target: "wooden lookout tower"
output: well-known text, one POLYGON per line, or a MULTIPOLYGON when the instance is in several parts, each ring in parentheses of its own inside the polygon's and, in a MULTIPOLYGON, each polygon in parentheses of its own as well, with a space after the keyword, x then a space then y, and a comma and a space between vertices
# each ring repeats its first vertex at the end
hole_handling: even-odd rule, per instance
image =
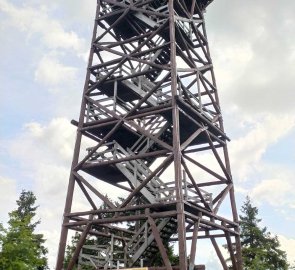
POLYGON ((216 83, 208 45, 203 12, 212 1, 206 0, 98 0, 90 54, 79 119, 71 122, 78 128, 65 206, 56 270, 63 269, 68 230, 80 232, 80 236, 67 269, 71 270, 78 262, 82 270, 85 264, 92 269, 124 269, 131 268, 179 270, 206 269, 194 264, 198 258, 199 246, 204 240, 213 249, 220 263, 220 269, 242 270, 238 219, 235 201, 233 184, 227 147, 228 138, 224 130, 216 83), (172 245, 179 258, 176 263, 171 261, 167 251, 172 245), (78 197, 85 201, 78 210, 72 208, 78 197), (108 194, 116 194, 123 198, 115 203, 108 194), (224 244, 228 247, 228 257, 224 257, 221 248, 224 244), (160 257, 161 266, 154 261, 160 257))

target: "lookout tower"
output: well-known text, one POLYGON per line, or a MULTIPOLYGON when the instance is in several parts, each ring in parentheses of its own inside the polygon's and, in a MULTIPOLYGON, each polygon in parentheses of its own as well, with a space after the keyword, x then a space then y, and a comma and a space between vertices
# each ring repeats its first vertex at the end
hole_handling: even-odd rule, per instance
POLYGON ((214 248, 222 269, 228 269, 228 264, 236 270, 242 270, 238 220, 227 146, 228 137, 224 131, 216 83, 208 45, 203 12, 212 1, 203 0, 98 0, 90 54, 79 119, 71 122, 77 126, 77 135, 66 200, 56 270, 62 270, 68 230, 82 232, 67 269, 71 270, 76 263, 92 265, 94 269, 121 269, 141 267, 170 270, 175 269, 185 270, 202 269, 194 264, 198 254, 197 244, 206 241, 214 248), (167 253, 169 242, 179 256, 179 261, 174 266, 167 253), (77 212, 72 206, 79 196, 86 201, 77 212), (226 261, 220 249, 221 245, 227 245, 230 261, 226 261), (124 198, 114 203, 107 193, 117 194, 124 198), (155 258, 160 256, 162 265, 155 267, 155 258), (87 239, 92 239, 94 244, 87 244, 87 239))

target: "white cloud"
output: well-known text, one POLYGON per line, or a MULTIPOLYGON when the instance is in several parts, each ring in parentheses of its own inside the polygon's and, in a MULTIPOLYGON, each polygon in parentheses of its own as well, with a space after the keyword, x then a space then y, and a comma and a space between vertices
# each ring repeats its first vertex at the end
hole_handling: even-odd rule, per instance
POLYGON ((258 112, 294 112, 293 99, 294 101, 293 81, 295 70, 291 62, 294 55, 294 29, 295 21, 294 2, 290 1, 285 5, 281 5, 275 1, 270 2, 268 1, 233 2, 228 0, 223 0, 218 2, 214 2, 208 9, 207 19, 207 25, 209 25, 208 33, 213 54, 213 61, 216 66, 216 74, 219 87, 224 93, 223 98, 227 106, 237 105, 242 111, 252 115, 258 112), (275 17, 279 23, 274 23, 273 18, 275 17))
POLYGON ((96 1, 90 0, 84 0, 82 5, 79 0, 53 0, 46 4, 51 6, 53 10, 60 11, 62 10, 64 16, 65 22, 73 22, 81 24, 82 23, 86 25, 91 28, 93 25, 93 19, 95 15, 96 3, 96 1))
POLYGON ((41 224, 37 227, 38 231, 44 232, 44 236, 47 240, 46 244, 49 249, 49 263, 52 269, 55 263, 58 244, 67 185, 70 171, 70 167, 73 151, 75 128, 72 127, 67 119, 63 118, 56 118, 51 120, 48 124, 42 125, 37 122, 32 122, 25 125, 22 133, 7 145, 8 151, 21 163, 21 171, 26 173, 28 180, 31 180, 31 183, 24 183, 19 180, 18 185, 27 188, 28 184, 37 197, 38 211, 38 217, 41 218, 41 224), (15 153, 18 153, 16 157, 15 153))
MULTIPOLYGON (((211 242, 206 240, 198 240, 197 245, 197 249, 196 260, 195 262, 198 266, 198 264, 202 265, 202 264, 206 266, 206 270, 219 270, 223 269, 223 268, 214 248, 211 242)), ((218 245, 222 254, 222 255, 225 259, 229 258, 229 254, 227 250, 222 246, 226 244, 224 240, 225 239, 218 238, 220 239, 216 239, 218 245)), ((190 244, 187 250, 190 251, 190 244)))
POLYGON ((278 238, 281 245, 282 250, 286 251, 287 255, 288 262, 294 264, 295 262, 295 239, 293 238, 288 238, 282 235, 278 235, 278 238))
POLYGON ((58 59, 51 55, 45 55, 41 60, 35 72, 35 80, 46 85, 51 86, 55 86, 57 85, 75 80, 77 72, 77 69, 73 67, 63 65, 58 59))
POLYGON ((44 40, 48 47, 51 48, 55 49, 60 47, 61 48, 71 48, 77 51, 80 51, 83 47, 83 41, 78 36, 75 32, 71 31, 70 32, 66 32, 62 29, 58 23, 57 22, 54 28, 44 35, 44 40))
POLYGON ((222 92, 225 91, 236 81, 237 77, 241 76, 245 71, 249 62, 252 60, 254 53, 250 43, 240 42, 233 43, 227 40, 223 39, 214 43, 212 57, 214 61, 214 67, 216 71, 218 84, 220 82, 219 88, 222 92), (232 71, 235 70, 235 76, 233 76, 232 71))
POLYGON ((44 95, 49 94, 48 101, 55 100, 55 104, 49 103, 47 107, 49 112, 54 110, 55 115, 71 117, 75 115, 79 106, 75 107, 71 105, 79 102, 82 90, 85 71, 85 67, 80 69, 77 63, 82 63, 89 48, 89 43, 86 44, 85 39, 78 34, 76 25, 72 23, 65 23, 63 16, 56 16, 64 10, 55 10, 56 14, 52 11, 51 3, 40 4, 39 2, 29 1, 25 4, 12 3, 6 0, 0 0, 0 12, 5 15, 1 19, 1 24, 8 28, 13 29, 12 33, 14 43, 20 43, 16 37, 21 36, 25 46, 33 47, 31 61, 27 67, 26 74, 28 82, 33 79, 38 83, 31 85, 36 88, 42 84, 42 89, 48 90, 48 93, 41 92, 44 95), (24 34, 28 39, 23 40, 24 34), (32 72, 32 67, 36 70, 32 72))
POLYGON ((268 203, 273 206, 277 208, 283 206, 290 206, 295 203, 295 196, 293 192, 294 188, 295 188, 295 184, 291 182, 289 178, 287 178, 285 173, 280 173, 277 178, 273 179, 267 179, 262 181, 255 186, 250 192, 250 196, 259 202, 263 201, 268 203))
POLYGON ((295 119, 293 116, 285 115, 278 115, 264 114, 261 119, 257 118, 253 128, 244 136, 232 141, 229 145, 230 154, 231 158, 233 171, 237 181, 241 181, 245 180, 255 171, 259 171, 261 167, 261 163, 263 155, 266 151, 269 146, 275 143, 281 138, 290 132, 294 127, 295 123, 295 119))
POLYGON ((34 165, 39 165, 41 160, 42 161, 47 164, 59 164, 66 165, 70 164, 73 152, 75 128, 71 125, 69 120, 64 118, 55 118, 50 121, 48 125, 42 125, 37 122, 33 122, 25 124, 23 133, 19 135, 18 139, 12 142, 9 150, 12 155, 17 152, 18 154, 17 158, 19 158, 26 165, 34 163, 34 165))
POLYGON ((21 31, 26 32, 30 36, 34 34, 38 34, 41 35, 41 39, 48 48, 53 49, 61 48, 66 49, 71 49, 78 53, 83 53, 85 50, 85 43, 84 39, 80 38, 75 32, 71 31, 67 31, 63 28, 62 24, 58 21, 49 16, 48 11, 45 5, 43 5, 36 7, 23 5, 22 7, 14 5, 5 0, 0 0, 0 10, 5 13, 11 18, 10 23, 21 31))
POLYGON ((16 183, 14 179, 10 179, 2 176, 0 176, 0 196, 2 203, 0 203, 0 223, 5 222, 8 220, 8 215, 6 210, 11 211, 14 209, 15 205, 14 203, 17 197, 16 187, 16 183))

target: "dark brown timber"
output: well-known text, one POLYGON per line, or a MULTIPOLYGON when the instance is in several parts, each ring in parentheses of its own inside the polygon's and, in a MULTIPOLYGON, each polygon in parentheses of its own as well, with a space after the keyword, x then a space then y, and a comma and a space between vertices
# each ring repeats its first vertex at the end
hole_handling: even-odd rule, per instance
POLYGON ((226 270, 231 264, 235 270, 242 270, 238 219, 227 145, 228 138, 224 130, 213 66, 209 49, 203 12, 213 0, 97 0, 96 14, 90 53, 79 119, 71 121, 78 128, 66 199, 57 260, 56 270, 70 270, 87 266, 97 270, 145 267, 149 269, 168 270, 177 269, 182 270, 205 269, 206 261, 201 265, 195 265, 196 260, 202 260, 198 253, 205 241, 210 243, 222 268, 226 270), (80 238, 66 267, 64 263, 68 229, 80 233, 80 238), (167 250, 173 244, 180 261, 175 265, 170 261, 167 250), (224 258, 219 248, 227 244, 229 261, 224 258), (162 265, 156 265, 156 256, 161 256, 162 265))

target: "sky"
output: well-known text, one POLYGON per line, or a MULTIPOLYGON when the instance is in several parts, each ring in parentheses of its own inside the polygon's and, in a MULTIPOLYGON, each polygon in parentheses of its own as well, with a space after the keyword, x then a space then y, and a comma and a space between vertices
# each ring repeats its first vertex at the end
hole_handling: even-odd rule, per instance
MULTIPOLYGON (((93 25, 96 0, 55 0, 47 1, 27 0, 0 0, 0 202, 0 222, 6 224, 9 212, 16 207, 16 200, 23 189, 32 190, 37 197, 38 213, 41 223, 38 229, 47 240, 50 268, 54 268, 75 136, 75 128, 70 124, 70 120, 78 118, 93 25)), ((205 16, 210 47, 220 98, 226 133, 232 139, 229 143, 229 151, 235 187, 237 205, 239 210, 248 194, 251 198, 254 205, 258 207, 262 226, 267 226, 268 230, 279 238, 282 249, 286 251, 290 262, 295 262, 295 107, 295 0, 279 1, 275 0, 245 1, 215 0, 207 9, 205 16)), ((220 270, 211 256, 206 256, 208 270, 220 270)))

